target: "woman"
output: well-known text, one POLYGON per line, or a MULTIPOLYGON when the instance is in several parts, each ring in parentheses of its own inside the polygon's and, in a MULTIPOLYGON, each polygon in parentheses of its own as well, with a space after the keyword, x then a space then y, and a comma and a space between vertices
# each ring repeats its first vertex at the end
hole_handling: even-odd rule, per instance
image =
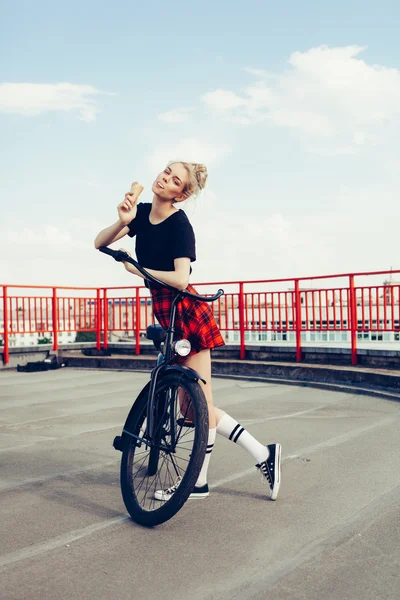
MULTIPOLYGON (((196 259, 194 230, 184 212, 175 206, 191 196, 196 196, 205 186, 208 171, 204 165, 184 162, 172 162, 157 177, 152 186, 153 203, 137 203, 140 192, 128 193, 117 208, 119 218, 114 224, 100 232, 95 239, 95 247, 108 246, 125 236, 136 237, 136 253, 138 262, 154 277, 180 290, 187 289, 196 294, 193 287, 189 285, 190 263, 196 259)), ((217 432, 240 446, 253 456, 264 481, 268 481, 271 491, 271 499, 276 500, 280 484, 281 444, 262 445, 230 416, 214 406, 211 385, 211 349, 225 345, 208 304, 186 298, 178 305, 175 337, 188 339, 191 343, 192 351, 183 364, 196 370, 207 383, 201 383, 207 401, 209 417, 209 433, 207 453, 198 480, 190 498, 203 498, 208 496, 207 471, 217 432)), ((164 328, 168 327, 169 308, 174 294, 163 288, 156 288, 151 284, 154 315, 164 328)), ((170 489, 157 491, 155 497, 159 500, 167 500, 177 488, 178 483, 170 489)), ((133 265, 124 262, 125 269, 134 275, 142 276, 133 265)))

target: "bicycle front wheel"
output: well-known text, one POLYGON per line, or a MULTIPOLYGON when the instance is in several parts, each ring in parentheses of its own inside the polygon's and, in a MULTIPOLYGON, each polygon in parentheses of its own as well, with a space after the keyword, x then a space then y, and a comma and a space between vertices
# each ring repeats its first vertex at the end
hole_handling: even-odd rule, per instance
POLYGON ((121 491, 126 508, 134 521, 143 525, 152 526, 165 522, 176 514, 187 500, 196 482, 204 460, 208 437, 208 413, 206 400, 200 384, 181 373, 169 373, 159 378, 155 391, 154 406, 154 428, 152 440, 147 432, 147 396, 139 397, 132 410, 124 431, 121 467, 121 491), (165 497, 161 492, 176 485, 176 490, 170 497, 165 497))

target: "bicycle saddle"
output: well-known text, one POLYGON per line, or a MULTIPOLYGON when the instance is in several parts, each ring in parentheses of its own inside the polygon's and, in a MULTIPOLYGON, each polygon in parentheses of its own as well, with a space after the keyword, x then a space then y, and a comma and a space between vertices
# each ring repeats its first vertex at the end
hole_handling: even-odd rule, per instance
POLYGON ((159 324, 152 324, 147 327, 146 331, 146 335, 147 339, 151 340, 156 343, 160 343, 164 341, 166 337, 167 333, 159 324))

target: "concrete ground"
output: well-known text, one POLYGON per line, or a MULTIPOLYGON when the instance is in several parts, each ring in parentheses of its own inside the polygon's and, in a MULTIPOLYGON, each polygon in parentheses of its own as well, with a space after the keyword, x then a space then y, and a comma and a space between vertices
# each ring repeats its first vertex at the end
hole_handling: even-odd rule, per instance
POLYGON ((133 598, 188 600, 268 599, 345 600, 399 599, 400 595, 400 404, 382 399, 307 388, 223 379, 214 379, 214 400, 264 443, 281 441, 284 459, 281 490, 278 500, 272 503, 254 468, 254 461, 243 449, 218 436, 209 471, 212 492, 207 500, 189 501, 173 519, 155 529, 144 529, 127 518, 119 487, 119 454, 110 446, 114 435, 118 434, 132 401, 149 377, 145 373, 64 369, 41 373, 0 372, 0 598, 7 600, 66 599, 127 600, 133 598))

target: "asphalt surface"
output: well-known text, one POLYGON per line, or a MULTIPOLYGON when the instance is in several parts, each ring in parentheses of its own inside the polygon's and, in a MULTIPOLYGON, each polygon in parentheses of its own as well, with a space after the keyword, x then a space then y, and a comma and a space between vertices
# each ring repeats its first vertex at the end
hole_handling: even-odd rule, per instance
POLYGON ((214 401, 264 443, 281 441, 284 456, 281 492, 276 502, 270 501, 267 487, 260 482, 252 457, 236 445, 218 436, 209 471, 210 495, 206 500, 189 501, 173 519, 153 530, 140 527, 128 519, 119 489, 119 454, 110 446, 114 435, 118 434, 132 401, 149 376, 142 373, 63 369, 44 373, 0 372, 0 597, 4 599, 129 599, 133 598, 189 600, 267 599, 348 600, 396 599, 400 597, 400 403, 376 398, 298 387, 214 378, 214 401))

